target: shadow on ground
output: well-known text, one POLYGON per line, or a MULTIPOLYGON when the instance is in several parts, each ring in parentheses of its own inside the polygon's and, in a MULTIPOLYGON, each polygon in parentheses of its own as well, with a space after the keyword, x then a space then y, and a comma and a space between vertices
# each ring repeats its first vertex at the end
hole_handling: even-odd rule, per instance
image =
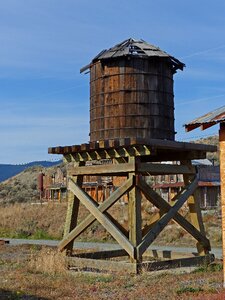
POLYGON ((13 292, 8 290, 0 289, 0 300, 8 300, 6 299, 15 300, 49 300, 49 298, 45 298, 32 295, 30 295, 20 292, 13 292))

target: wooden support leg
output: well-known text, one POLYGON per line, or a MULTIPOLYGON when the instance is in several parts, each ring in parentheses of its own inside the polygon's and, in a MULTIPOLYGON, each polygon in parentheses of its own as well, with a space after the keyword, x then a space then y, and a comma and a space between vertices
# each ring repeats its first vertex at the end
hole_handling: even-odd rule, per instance
POLYGON ((222 231, 223 249, 223 267, 224 281, 223 285, 225 288, 225 127, 224 123, 221 123, 220 126, 219 136, 220 146, 220 166, 221 186, 221 203, 222 223, 222 231))
MULTIPOLYGON (((140 244, 138 245, 137 250, 140 254, 143 254, 146 250, 148 246, 152 243, 159 234, 165 227, 169 222, 170 220, 174 218, 178 211, 186 201, 190 195, 192 195, 197 186, 197 178, 195 178, 186 188, 181 195, 174 206, 170 208, 170 210, 164 215, 161 218, 145 236, 140 244)), ((146 196, 148 196, 148 191, 147 194, 144 188, 145 184, 142 179, 140 179, 138 185, 140 189, 144 191, 146 196)))
MULTIPOLYGON (((135 248, 139 245, 142 239, 142 228, 141 207, 141 193, 139 189, 137 189, 136 184, 133 189, 129 192, 128 206, 129 226, 129 239, 135 248)), ((142 257, 135 251, 134 255, 134 259, 132 258, 131 257, 131 262, 137 263, 141 262, 142 257)), ((129 157, 129 162, 136 164, 137 157, 129 157)), ((129 177, 130 178, 132 178, 135 174, 130 172, 129 177)))
MULTIPOLYGON (((160 213, 156 215, 155 220, 156 221, 157 221, 157 217, 161 217, 164 213, 168 212, 171 208, 170 204, 167 202, 157 193, 145 182, 143 180, 138 183, 138 185, 144 194, 147 200, 149 201, 158 208, 160 209, 160 213)), ((203 246, 209 250, 210 250, 210 244, 208 239, 188 221, 181 215, 177 212, 174 216, 174 221, 178 223, 185 230, 194 237, 197 241, 202 241, 200 242, 205 245, 203 246)), ((176 203, 181 196, 184 190, 183 188, 182 191, 175 197, 176 199, 176 203)), ((176 204, 174 203, 173 207, 176 204)), ((145 228, 142 230, 145 231, 145 228)), ((151 230, 152 226, 150 226, 151 230)))
MULTIPOLYGON (((200 204, 197 197, 197 191, 195 191, 188 199, 187 203, 189 208, 191 222, 193 226, 197 229, 205 236, 205 231, 202 216, 200 206, 200 204)), ((197 242, 197 248, 199 255, 205 255, 209 253, 208 249, 204 247, 203 243, 197 242)), ((194 177, 186 174, 183 175, 185 185, 187 185, 191 179, 194 177)), ((182 161, 181 163, 190 167, 192 167, 192 165, 191 161, 182 161)))
MULTIPOLYGON (((77 221, 79 209, 79 204, 80 202, 78 198, 74 196, 74 194, 70 191, 68 191, 67 194, 67 199, 68 203, 66 219, 64 229, 64 237, 68 235, 76 226, 77 225, 77 221)), ((72 252, 74 240, 73 240, 65 246, 66 251, 66 255, 67 253, 68 255, 72 252)), ((83 180, 83 176, 81 175, 79 176, 74 177, 74 181, 81 187, 82 187, 83 180)), ((77 168, 78 167, 85 164, 82 162, 81 162, 77 164, 77 168)))

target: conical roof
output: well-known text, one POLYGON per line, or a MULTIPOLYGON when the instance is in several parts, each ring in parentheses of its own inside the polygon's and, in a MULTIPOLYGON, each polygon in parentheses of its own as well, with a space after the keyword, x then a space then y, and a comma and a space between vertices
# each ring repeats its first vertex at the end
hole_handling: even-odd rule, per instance
POLYGON ((79 71, 82 72, 88 69, 91 65, 93 63, 99 60, 111 59, 120 57, 125 56, 136 56, 146 58, 155 57, 168 58, 172 64, 175 70, 179 69, 183 70, 184 64, 177 59, 167 53, 159 48, 153 45, 149 44, 143 40, 136 40, 132 38, 130 38, 118 44, 113 47, 106 50, 101 51, 96 57, 94 57, 90 64, 84 67, 79 71))

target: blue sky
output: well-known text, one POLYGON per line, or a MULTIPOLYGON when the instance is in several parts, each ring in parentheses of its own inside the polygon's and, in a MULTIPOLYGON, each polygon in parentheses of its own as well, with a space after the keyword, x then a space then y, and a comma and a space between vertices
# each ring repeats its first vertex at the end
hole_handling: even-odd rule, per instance
POLYGON ((177 134, 176 139, 187 141, 191 139, 217 133, 217 126, 205 131, 196 130, 187 134, 182 126, 186 122, 207 112, 225 104, 225 2, 221 0, 213 1, 144 0, 134 1, 116 0, 112 1, 104 0, 0 0, 0 150, 0 163, 24 163, 34 160, 53 160, 59 157, 48 155, 47 150, 49 146, 80 144, 89 140, 89 76, 79 73, 80 68, 89 63, 91 59, 103 49, 108 48, 125 39, 132 37, 137 39, 141 38, 181 60, 187 65, 183 72, 179 71, 174 77, 175 107, 176 128, 177 134))

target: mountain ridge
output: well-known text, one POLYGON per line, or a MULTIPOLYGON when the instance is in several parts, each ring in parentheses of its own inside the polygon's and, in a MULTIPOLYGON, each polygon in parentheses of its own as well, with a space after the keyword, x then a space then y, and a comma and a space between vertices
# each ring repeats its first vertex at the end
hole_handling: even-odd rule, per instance
POLYGON ((52 162, 50 161, 35 161, 23 164, 0 164, 0 182, 2 182, 18 174, 28 168, 35 166, 39 166, 47 168, 53 166, 60 164, 62 161, 63 160, 59 160, 57 161, 52 162))

